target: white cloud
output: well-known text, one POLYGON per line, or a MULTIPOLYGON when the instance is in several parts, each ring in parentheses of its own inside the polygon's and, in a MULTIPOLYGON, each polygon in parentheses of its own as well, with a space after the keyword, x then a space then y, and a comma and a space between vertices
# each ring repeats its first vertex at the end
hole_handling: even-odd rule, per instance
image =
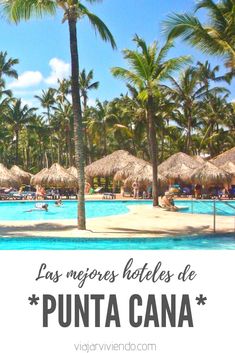
POLYGON ((26 71, 17 77, 19 78, 15 80, 10 83, 9 83, 8 87, 11 88, 24 88, 34 86, 39 84, 43 81, 43 77, 40 71, 26 71))
POLYGON ((68 78, 70 74, 70 64, 63 61, 63 60, 57 58, 53 58, 49 61, 49 65, 51 68, 51 72, 49 76, 45 80, 46 83, 50 85, 56 85, 58 79, 62 80, 64 78, 68 78))

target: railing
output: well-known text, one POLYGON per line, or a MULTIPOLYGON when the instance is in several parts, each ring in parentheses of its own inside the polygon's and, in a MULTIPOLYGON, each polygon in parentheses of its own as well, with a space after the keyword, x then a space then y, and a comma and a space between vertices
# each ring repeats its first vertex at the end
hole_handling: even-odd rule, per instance
MULTIPOLYGON (((212 211, 213 218, 213 232, 216 233, 216 224, 218 213, 219 210, 220 212, 219 216, 220 215, 224 215, 225 216, 229 214, 224 210, 219 207, 218 208, 218 204, 222 204, 227 206, 234 210, 234 216, 228 216, 234 218, 234 233, 235 231, 235 206, 231 205, 228 201, 224 200, 224 201, 217 199, 213 199, 215 200, 208 200, 212 202, 212 210, 211 209, 207 211, 212 211)), ((203 201, 192 199, 191 204, 191 213, 194 214, 194 204, 195 202, 203 204, 204 207, 205 205, 204 201, 203 201)))

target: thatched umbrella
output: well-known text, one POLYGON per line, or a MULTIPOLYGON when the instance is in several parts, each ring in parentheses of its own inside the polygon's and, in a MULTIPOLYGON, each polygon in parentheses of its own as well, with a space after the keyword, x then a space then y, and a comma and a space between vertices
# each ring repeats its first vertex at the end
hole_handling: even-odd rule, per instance
POLYGON ((194 158, 182 152, 178 152, 170 157, 159 165, 159 171, 162 175, 165 171, 166 172, 171 169, 176 167, 180 169, 181 166, 184 165, 189 168, 193 170, 203 165, 202 164, 202 163, 198 161, 194 158))
POLYGON ((40 185, 41 179, 43 174, 48 171, 48 168, 43 168, 42 170, 33 176, 32 177, 30 181, 30 184, 34 186, 36 185, 40 185))
POLYGON ((32 174, 24 171, 24 170, 15 165, 10 169, 10 170, 12 174, 18 178, 19 180, 20 178, 21 183, 24 184, 29 184, 32 176, 32 174))
POLYGON ((33 185, 40 185, 46 187, 68 188, 74 188, 78 186, 77 178, 70 174, 61 166, 57 163, 54 163, 48 170, 42 171, 40 175, 39 174, 35 175, 32 181, 33 185))
POLYGON ((205 162, 206 164, 206 160, 204 160, 201 156, 197 155, 192 157, 195 159, 195 160, 203 165, 205 162))
MULTIPOLYGON (((116 181, 120 180, 125 181, 125 185, 133 183, 136 180, 141 184, 145 185, 153 182, 152 166, 150 163, 138 158, 134 158, 132 162, 128 164, 122 169, 115 174, 114 179, 116 181)), ((162 182, 166 182, 166 179, 160 174, 158 174, 158 180, 162 182)))
POLYGON ((204 165, 196 169, 191 176, 192 181, 196 183, 203 184, 201 185, 220 184, 225 182, 228 183, 231 179, 231 175, 221 168, 220 168, 209 162, 206 162, 204 165))
POLYGON ((95 177, 110 177, 114 176, 117 172, 121 170, 125 167, 130 163, 131 163, 138 158, 132 156, 129 152, 122 150, 118 150, 109 155, 102 158, 92 163, 85 168, 86 177, 87 176, 92 178, 95 177))
POLYGON ((210 162, 211 162, 217 166, 220 167, 227 163, 227 162, 231 162, 235 164, 235 147, 233 147, 233 148, 225 152, 210 160, 210 162))
POLYGON ((14 187, 19 187, 20 182, 18 178, 13 175, 3 164, 0 164, 0 187, 7 187, 5 188, 14 187))
POLYGON ((67 172, 68 172, 76 178, 78 178, 78 172, 77 168, 76 168, 73 166, 69 168, 68 167, 67 172))
POLYGON ((221 168, 225 170, 225 171, 233 176, 235 176, 235 164, 231 162, 227 161, 221 168))
POLYGON ((183 163, 184 164, 178 164, 171 168, 167 170, 166 170, 162 173, 165 178, 169 180, 173 180, 177 179, 183 181, 190 181, 191 176, 195 169, 190 168, 183 163))

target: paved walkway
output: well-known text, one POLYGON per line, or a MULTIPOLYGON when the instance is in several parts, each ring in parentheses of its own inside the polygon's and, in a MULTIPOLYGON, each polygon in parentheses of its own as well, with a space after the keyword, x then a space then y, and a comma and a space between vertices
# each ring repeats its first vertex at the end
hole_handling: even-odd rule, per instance
MULTIPOLYGON (((154 208, 147 205, 129 206, 130 211, 128 214, 101 218, 87 219, 87 231, 78 231, 76 225, 76 220, 60 220, 48 222, 22 221, 15 221, 14 224, 10 221, 0 221, 0 236, 32 236, 75 237, 141 237, 160 237, 168 235, 199 234, 213 232, 213 216, 207 215, 196 215, 165 211, 159 208, 154 208)), ((217 234, 222 232, 234 234, 235 221, 235 217, 216 216, 216 228, 217 234)))

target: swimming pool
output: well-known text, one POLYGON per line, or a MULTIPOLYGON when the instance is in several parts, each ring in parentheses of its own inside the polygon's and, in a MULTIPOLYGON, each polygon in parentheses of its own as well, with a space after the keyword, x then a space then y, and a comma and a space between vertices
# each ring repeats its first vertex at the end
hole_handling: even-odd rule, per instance
MULTIPOLYGON (((42 221, 56 220, 63 219, 77 219, 77 201, 63 201, 63 205, 60 207, 55 206, 55 201, 44 201, 49 204, 48 212, 43 211, 39 210, 40 211, 27 212, 35 207, 36 202, 21 201, 17 201, 11 202, 0 202, 0 220, 15 220, 13 221, 21 220, 25 221, 29 220, 42 221)), ((140 204, 140 202, 151 205, 151 202, 146 201, 117 201, 109 200, 105 201, 99 200, 101 201, 86 201, 86 214, 87 218, 91 218, 109 216, 120 214, 124 214, 129 212, 128 205, 140 204)))
POLYGON ((20 237, 16 238, 0 237, 0 250, 235 250, 235 235, 229 234, 219 235, 201 235, 179 236, 159 238, 138 238, 132 239, 124 238, 110 238, 106 239, 102 238, 56 238, 34 237, 20 237))
POLYGON ((182 201, 179 200, 175 201, 175 205, 181 207, 187 207, 187 208, 180 211, 180 212, 185 213, 206 214, 213 214, 214 210, 214 205, 215 203, 216 213, 217 215, 230 216, 235 216, 235 201, 231 200, 226 201, 216 200, 186 200, 182 201))
MULTIPOLYGON (((49 212, 41 211, 25 212, 34 208, 36 202, 20 201, 8 201, 6 202, 0 202, 0 221, 16 221, 20 220, 27 221, 46 221, 64 219, 77 219, 77 201, 63 201, 63 206, 59 207, 56 207, 54 201, 46 201, 49 205, 49 212)), ((105 201, 101 200, 97 201, 86 201, 86 214, 87 218, 101 217, 125 214, 129 212, 129 206, 134 205, 139 205, 143 204, 151 207, 153 201, 147 200, 135 200, 131 201, 119 200, 107 200, 105 201)), ((213 214, 213 201, 205 201, 195 200, 192 202, 191 200, 175 201, 176 206, 184 207, 185 208, 179 212, 189 213, 208 214, 213 214)), ((220 215, 231 216, 235 216, 235 201, 216 201, 216 213, 220 215)))

